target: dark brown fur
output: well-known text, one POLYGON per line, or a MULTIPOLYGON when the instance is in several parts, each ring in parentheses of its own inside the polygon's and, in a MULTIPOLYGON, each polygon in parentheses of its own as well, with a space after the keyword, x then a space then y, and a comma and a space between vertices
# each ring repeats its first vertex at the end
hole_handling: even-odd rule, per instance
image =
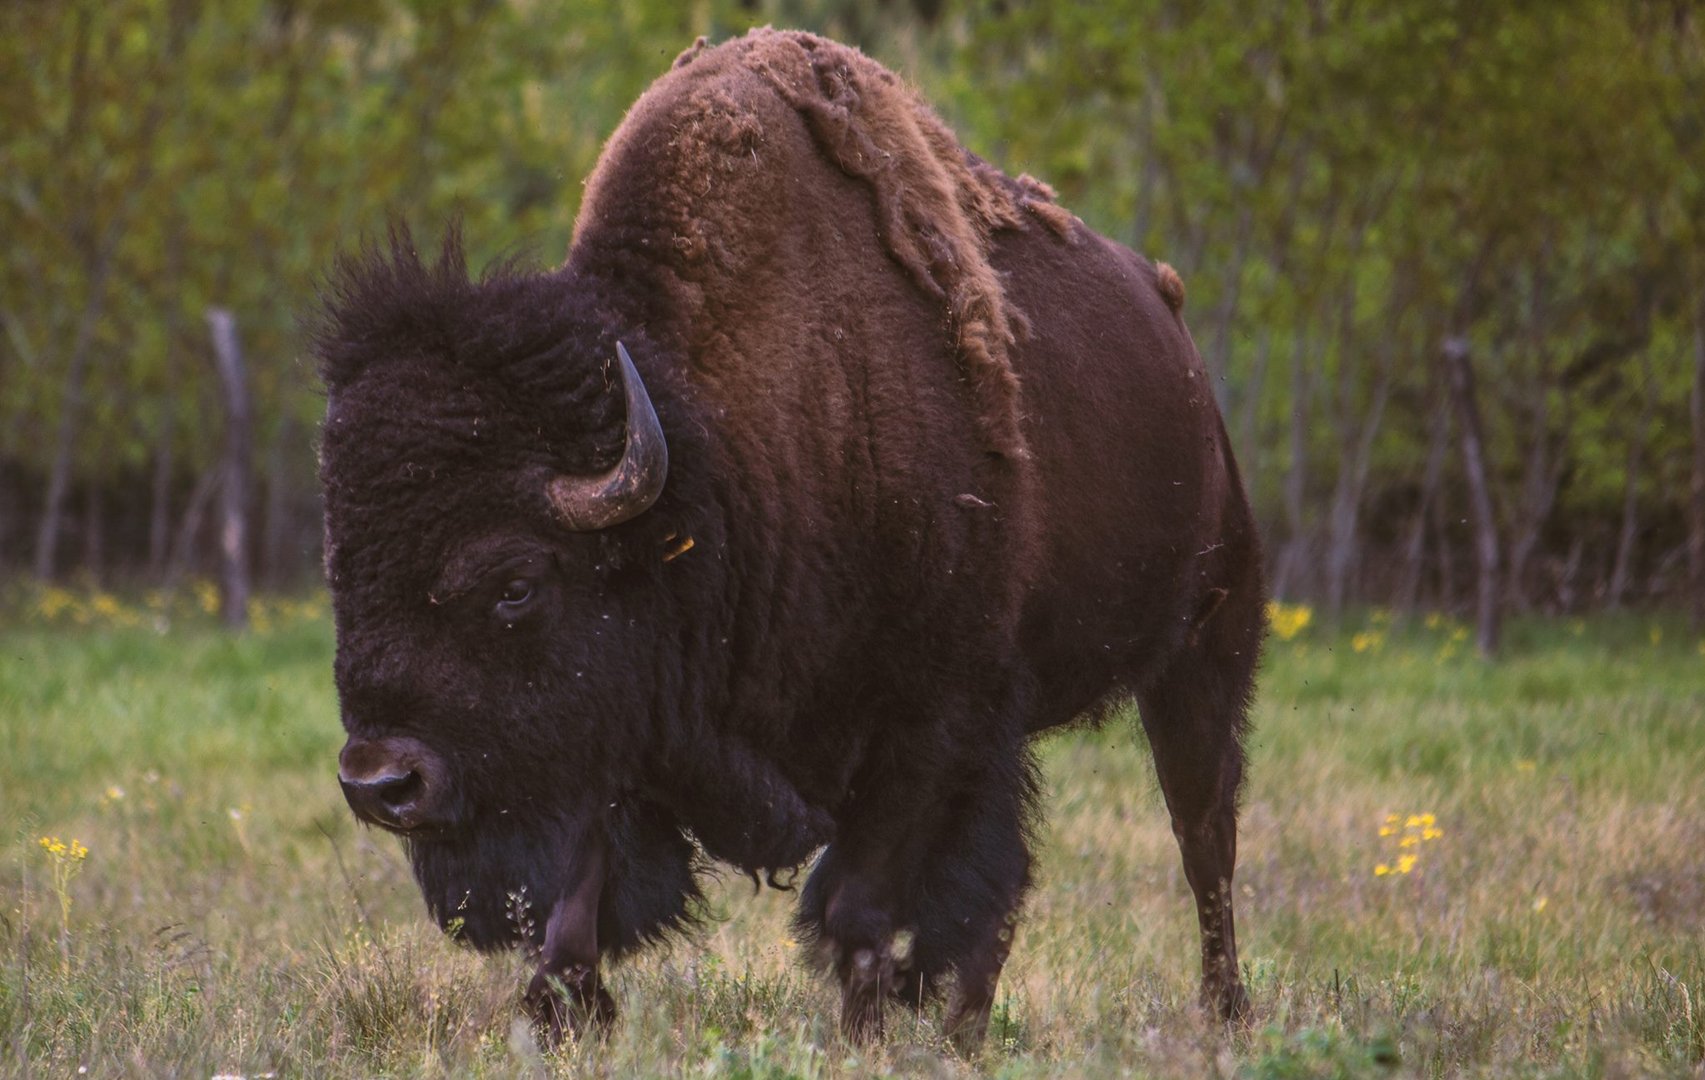
POLYGON ((691 834, 713 856, 755 872, 794 866, 832 838, 802 893, 798 920, 838 975, 849 1032, 877 1030, 885 998, 921 999, 952 975, 958 988, 948 1025, 967 1041, 980 1036, 1029 874, 1027 831, 1036 793, 1028 736, 1137 695, 1203 925, 1204 998, 1227 1016, 1242 1011, 1230 902, 1243 723, 1264 624, 1258 543, 1205 373, 1182 321, 1178 277, 1089 231, 1036 180, 1010 180, 965 151, 908 87, 856 51, 808 35, 761 31, 717 48, 694 47, 633 106, 592 175, 567 264, 544 275, 510 269, 470 282, 454 245, 436 266, 421 262, 405 237, 344 266, 320 346, 330 397, 324 451, 329 571, 338 613, 340 694, 351 739, 401 734, 433 746, 456 774, 453 822, 408 840, 429 905, 479 946, 524 941, 544 949, 541 972, 575 972, 577 1008, 607 1017, 592 954, 642 943, 687 919, 694 891, 691 834), (622 404, 607 375, 617 339, 633 353, 669 440, 669 482, 650 511, 596 535, 561 531, 542 493, 552 476, 605 469, 623 446, 622 404), (492 623, 490 591, 520 565, 543 597, 522 626, 492 623), (507 912, 516 892, 548 907, 530 924, 507 912))

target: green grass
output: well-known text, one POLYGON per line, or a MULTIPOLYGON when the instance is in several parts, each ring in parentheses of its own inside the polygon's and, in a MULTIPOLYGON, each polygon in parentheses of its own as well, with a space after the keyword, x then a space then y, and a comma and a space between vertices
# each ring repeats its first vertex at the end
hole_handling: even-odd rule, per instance
POLYGON ((330 678, 330 629, 321 618, 278 619, 270 631, 232 639, 190 617, 126 627, 88 615, 81 626, 13 607, 0 636, 0 1072, 103 1075, 580 1073, 757 1077, 896 1074, 1360 1076, 1459 1075, 1698 1075, 1705 1049, 1705 656, 1679 623, 1636 619, 1513 626, 1508 659, 1491 667, 1468 656, 1456 626, 1371 627, 1376 640, 1309 630, 1273 646, 1262 678, 1236 888, 1254 1024, 1228 1036, 1195 1013, 1195 919, 1145 747, 1130 717, 1046 743, 1049 815, 1038 871, 985 1056, 975 1066, 955 1059, 938 1037, 939 1014, 894 1017, 883 1045, 855 1050, 836 1039, 833 991, 803 970, 785 925, 789 898, 731 877, 711 891, 716 916, 700 940, 617 968, 612 979, 624 1015, 614 1034, 541 1059, 515 1016, 523 962, 463 954, 431 929, 395 842, 354 826, 332 779, 340 736, 330 678), (41 835, 80 840, 91 850, 68 885, 68 933, 41 835), (1432 814, 1442 835, 1399 849, 1409 815, 1432 814), (1374 874, 1406 851, 1417 856, 1411 873, 1374 874))

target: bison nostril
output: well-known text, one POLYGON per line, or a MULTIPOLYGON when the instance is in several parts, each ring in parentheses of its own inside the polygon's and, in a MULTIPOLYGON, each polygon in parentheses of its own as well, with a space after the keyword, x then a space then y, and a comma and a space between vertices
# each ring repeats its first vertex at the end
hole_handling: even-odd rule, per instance
POLYGON ((420 823, 422 805, 428 793, 425 780, 420 772, 412 770, 403 775, 389 774, 362 780, 341 779, 347 799, 358 815, 371 822, 394 828, 410 828, 420 823))
POLYGON ((425 784, 417 771, 411 771, 403 777, 390 776, 384 777, 371 782, 371 790, 385 805, 392 809, 398 809, 415 800, 425 784))
POLYGON ((391 829, 407 831, 444 822, 447 809, 445 769, 441 760, 426 746, 406 736, 380 739, 351 739, 339 754, 338 778, 351 809, 364 821, 391 829))

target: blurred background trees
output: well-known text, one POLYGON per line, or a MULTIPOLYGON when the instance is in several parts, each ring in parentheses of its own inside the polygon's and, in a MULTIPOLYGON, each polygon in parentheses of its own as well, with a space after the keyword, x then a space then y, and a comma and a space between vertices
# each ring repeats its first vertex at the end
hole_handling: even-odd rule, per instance
POLYGON ((479 259, 522 250, 551 263, 565 250, 584 177, 626 106, 699 33, 717 40, 763 22, 814 29, 856 43, 918 84, 972 148, 1008 170, 1045 178, 1090 225, 1180 269, 1189 289, 1188 311, 1266 530, 1276 593, 1325 609, 1370 602, 1478 610, 1482 647, 1494 649, 1501 612, 1669 604, 1705 617, 1705 13, 1691 0, 1396 0, 1366 5, 1340 0, 1111 0, 1093 5, 937 0, 703 0, 699 3, 375 0, 71 0, 0 6, 0 575, 170 582, 217 562, 226 408, 207 312, 232 312, 252 405, 246 556, 265 585, 287 585, 317 574, 319 531, 313 445, 321 405, 300 322, 332 257, 399 214, 428 236, 457 214, 479 259))

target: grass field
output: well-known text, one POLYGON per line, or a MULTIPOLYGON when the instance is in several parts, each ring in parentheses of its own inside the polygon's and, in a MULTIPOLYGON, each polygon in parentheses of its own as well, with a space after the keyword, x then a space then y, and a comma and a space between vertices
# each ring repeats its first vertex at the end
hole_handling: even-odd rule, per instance
POLYGON ((756 1077, 992 1073, 1004 1076, 1700 1075, 1705 1051, 1705 648, 1678 623, 1646 618, 1514 625, 1507 660, 1489 667, 1470 656, 1461 627, 1439 618, 1394 627, 1376 612, 1334 636, 1284 612, 1262 676, 1236 891, 1254 1023, 1229 1035, 1197 1016, 1194 914, 1140 732, 1129 717, 1044 744, 1050 822, 987 1053, 974 1065, 954 1059, 937 1036, 938 1014, 893 1017, 885 1043, 858 1051, 837 1041, 833 993, 802 970, 785 925, 788 897, 731 877, 712 890, 714 915, 698 941, 617 968, 612 979, 624 1015, 614 1034, 541 1059, 515 1017, 522 961, 464 955, 430 928, 395 841, 355 827, 332 778, 341 737, 330 679, 331 631, 317 603, 270 605, 263 629, 233 640, 165 597, 132 609, 111 598, 32 594, 13 599, 0 631, 0 1069, 49 1076, 365 1075, 571 1073, 756 1077))

